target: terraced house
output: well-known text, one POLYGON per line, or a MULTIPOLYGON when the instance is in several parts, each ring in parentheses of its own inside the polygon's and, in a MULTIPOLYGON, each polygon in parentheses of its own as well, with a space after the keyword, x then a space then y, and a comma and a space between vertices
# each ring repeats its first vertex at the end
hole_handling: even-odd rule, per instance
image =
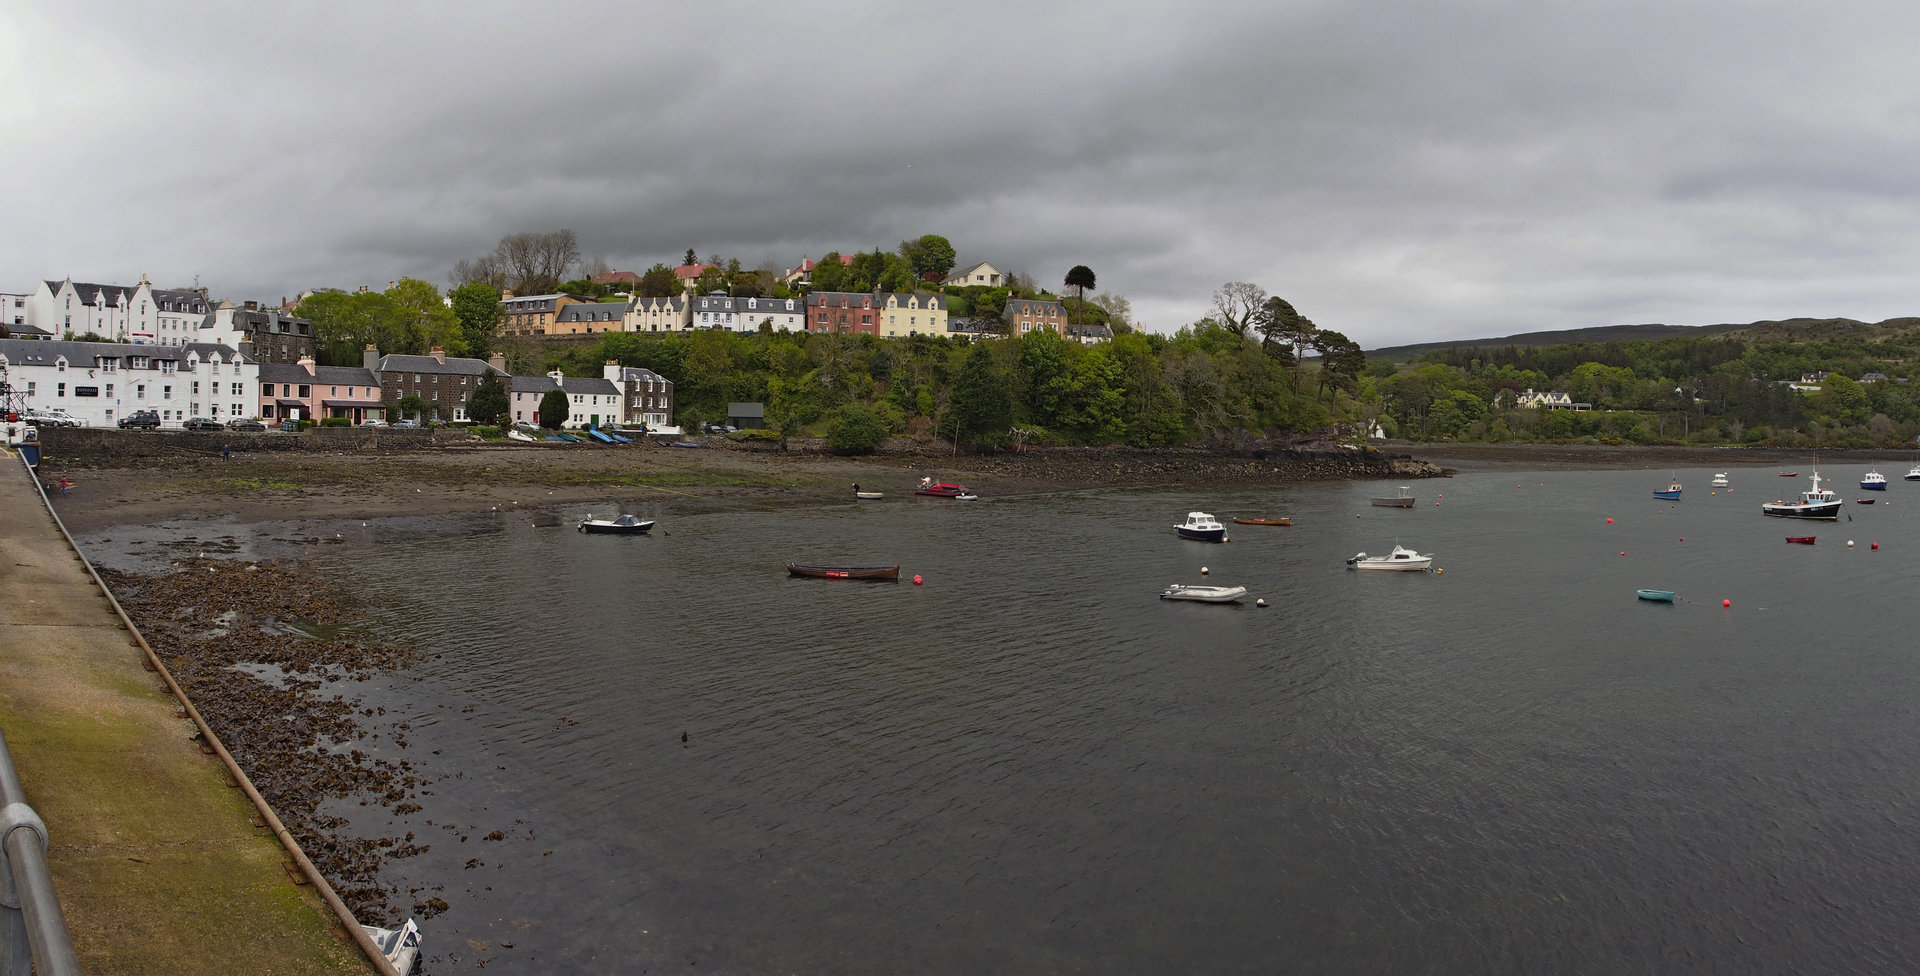
POLYGON ((668 298, 637 298, 629 305, 623 327, 626 332, 675 332, 690 329, 691 307, 686 297, 676 296, 668 298))
POLYGON ((560 307, 547 334, 562 335, 591 334, 622 331, 627 309, 626 303, 592 302, 577 302, 560 307))
POLYGON ((502 318, 497 330, 500 335, 544 335, 554 328, 561 309, 576 303, 593 303, 593 299, 583 296, 561 293, 530 296, 515 296, 511 290, 504 291, 500 303, 502 318))
POLYGON ((894 337, 924 334, 943 335, 947 333, 947 313, 946 302, 940 295, 887 293, 879 306, 878 324, 881 336, 894 337))
POLYGON ((251 416, 259 397, 258 365, 234 348, 209 344, 165 346, 55 340, 0 339, 0 361, 7 365, 10 385, 25 395, 29 407, 36 410, 61 410, 92 426, 112 426, 135 410, 155 410, 164 426, 178 426, 189 417, 206 416, 222 420, 251 416))
POLYGON ((449 357, 441 347, 433 347, 428 355, 380 354, 376 346, 368 345, 363 353, 363 366, 376 377, 384 412, 393 419, 435 419, 464 421, 466 404, 481 377, 492 373, 505 384, 512 381, 499 356, 493 362, 461 357, 449 357), (421 414, 417 417, 405 417, 399 409, 399 401, 408 394, 421 399, 421 414))
POLYGON ((384 419, 386 410, 375 373, 364 367, 317 366, 311 357, 305 357, 295 364, 265 363, 260 364, 260 418, 267 421, 345 418, 356 426, 368 420, 384 419))
POLYGON ((510 410, 514 421, 538 425, 540 403, 546 394, 554 390, 561 390, 568 396, 569 414, 562 426, 572 428, 613 424, 622 421, 623 391, 610 379, 591 377, 566 377, 557 369, 543 376, 516 376, 510 380, 510 410))
POLYGON ((752 297, 733 297, 718 292, 693 299, 691 323, 692 327, 720 329, 736 332, 755 332, 764 321, 775 331, 803 331, 806 327, 806 312, 801 300, 752 297))

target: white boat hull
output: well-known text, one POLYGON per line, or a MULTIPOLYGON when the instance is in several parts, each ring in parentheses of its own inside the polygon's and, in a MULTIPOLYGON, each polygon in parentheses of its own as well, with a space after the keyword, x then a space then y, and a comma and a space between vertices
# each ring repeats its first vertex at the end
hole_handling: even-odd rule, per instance
POLYGON ((1358 553, 1347 561, 1350 567, 1359 570, 1411 571, 1422 572, 1429 570, 1433 559, 1433 555, 1423 555, 1396 545, 1391 554, 1384 556, 1370 556, 1364 552, 1358 553))
POLYGON ((1162 599, 1217 603, 1226 603, 1235 602, 1245 597, 1247 591, 1244 586, 1233 586, 1229 587, 1198 585, 1173 584, 1160 594, 1162 599))

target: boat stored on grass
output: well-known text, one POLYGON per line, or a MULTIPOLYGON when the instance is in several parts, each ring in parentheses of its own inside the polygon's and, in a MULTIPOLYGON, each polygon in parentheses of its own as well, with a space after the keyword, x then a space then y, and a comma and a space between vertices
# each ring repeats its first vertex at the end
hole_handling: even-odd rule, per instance
POLYGON ((1223 586, 1176 584, 1171 584, 1159 594, 1162 600, 1182 600, 1213 603, 1228 603, 1235 602, 1245 597, 1247 591, 1244 586, 1223 586))
POLYGON ((1370 504, 1377 507, 1386 507, 1412 509, 1414 500, 1410 487, 1402 486, 1397 489, 1397 493, 1390 496, 1375 496, 1370 499, 1370 504))
POLYGON ((849 579, 879 581, 898 581, 899 566, 825 566, 805 565, 789 563, 787 569, 791 577, 803 577, 829 579, 849 579))
POLYGON ((643 520, 628 513, 609 520, 596 520, 590 516, 579 524, 579 531, 597 534, 643 534, 650 530, 655 523, 653 519, 643 520))
POLYGON ((1212 542, 1226 542, 1226 529, 1212 514, 1195 511, 1189 512, 1185 522, 1175 526, 1177 533, 1183 538, 1199 541, 1212 542))
POLYGON ((1835 492, 1821 487, 1817 468, 1812 476, 1812 485, 1810 490, 1801 493, 1799 502, 1779 500, 1762 504, 1763 514, 1767 516, 1819 520, 1836 520, 1842 502, 1835 492))
POLYGON ((1370 570, 1425 571, 1429 569, 1433 558, 1432 554, 1421 554, 1396 544, 1390 554, 1383 556, 1370 556, 1363 551, 1347 559, 1347 565, 1352 569, 1370 570))

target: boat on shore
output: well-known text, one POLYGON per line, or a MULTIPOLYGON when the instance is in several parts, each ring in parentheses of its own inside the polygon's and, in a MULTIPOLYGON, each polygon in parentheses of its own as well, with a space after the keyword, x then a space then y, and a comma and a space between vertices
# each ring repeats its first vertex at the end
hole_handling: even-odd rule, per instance
POLYGON ((1860 485, 1861 490, 1882 491, 1887 490, 1887 479, 1875 469, 1871 469, 1868 473, 1861 478, 1860 485))
POLYGON ((899 566, 822 566, 804 565, 789 563, 786 567, 791 577, 801 577, 831 579, 849 579, 879 581, 898 581, 899 566))
POLYGON ((883 493, 878 491, 871 491, 863 490, 858 483, 853 483, 854 497, 859 500, 877 500, 883 498, 883 493))
POLYGON ((1244 586, 1221 586, 1178 584, 1171 584, 1159 594, 1162 600, 1182 600, 1213 603, 1228 603, 1235 602, 1245 597, 1247 591, 1244 586))
POLYGON ((1675 591, 1642 588, 1637 590, 1638 599, 1646 601, 1665 603, 1673 603, 1675 598, 1675 591))
POLYGON ((1189 512, 1185 522, 1175 526, 1177 533, 1183 538, 1197 541, 1212 542, 1226 542, 1226 529, 1212 514, 1195 511, 1189 512))
POLYGON ((1231 520, 1237 524, 1272 526, 1291 526, 1291 517, 1236 517, 1231 520))
POLYGON ((1804 537, 1785 537, 1785 541, 1790 544, 1799 544, 1812 545, 1816 543, 1816 536, 1806 536, 1804 537))
POLYGON ((508 431, 506 436, 510 439, 525 442, 533 442, 537 439, 522 431, 516 429, 508 431))
POLYGON ((920 485, 915 491, 915 495, 960 500, 976 500, 979 496, 964 485, 953 483, 932 483, 930 479, 923 479, 920 485))
POLYGON ((1371 506, 1411 509, 1415 503, 1410 487, 1401 486, 1393 496, 1377 496, 1370 498, 1371 506))
POLYGON ((1361 570, 1424 571, 1429 569, 1433 558, 1432 554, 1421 554, 1396 544, 1390 554, 1383 556, 1369 556, 1366 552, 1361 552, 1348 559, 1347 563, 1350 568, 1361 570))
POLYGON ((630 514, 625 514, 609 520, 596 520, 590 516, 579 524, 579 531, 594 534, 643 534, 649 531, 655 524, 654 520, 642 520, 630 514))
POLYGON ((1836 520, 1843 501, 1832 490, 1821 487, 1820 477, 1816 469, 1812 477, 1812 484, 1809 490, 1801 493, 1799 502, 1779 500, 1762 504, 1763 514, 1774 517, 1820 520, 1836 520))

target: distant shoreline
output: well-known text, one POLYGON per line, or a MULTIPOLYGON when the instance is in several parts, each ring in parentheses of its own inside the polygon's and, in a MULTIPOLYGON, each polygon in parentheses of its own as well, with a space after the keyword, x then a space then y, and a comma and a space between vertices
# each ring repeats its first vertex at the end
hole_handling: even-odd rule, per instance
MULTIPOLYGON (((1380 450, 1408 454, 1424 460, 1464 470, 1498 467, 1532 467, 1549 470, 1605 469, 1626 467, 1723 466, 1766 464, 1810 471, 1816 459, 1813 450, 1769 447, 1623 446, 1588 444, 1512 444, 1391 442, 1380 450)), ((1912 465, 1912 451, 1900 449, 1866 449, 1858 450, 1822 450, 1818 452, 1819 463, 1841 465, 1912 465)))

